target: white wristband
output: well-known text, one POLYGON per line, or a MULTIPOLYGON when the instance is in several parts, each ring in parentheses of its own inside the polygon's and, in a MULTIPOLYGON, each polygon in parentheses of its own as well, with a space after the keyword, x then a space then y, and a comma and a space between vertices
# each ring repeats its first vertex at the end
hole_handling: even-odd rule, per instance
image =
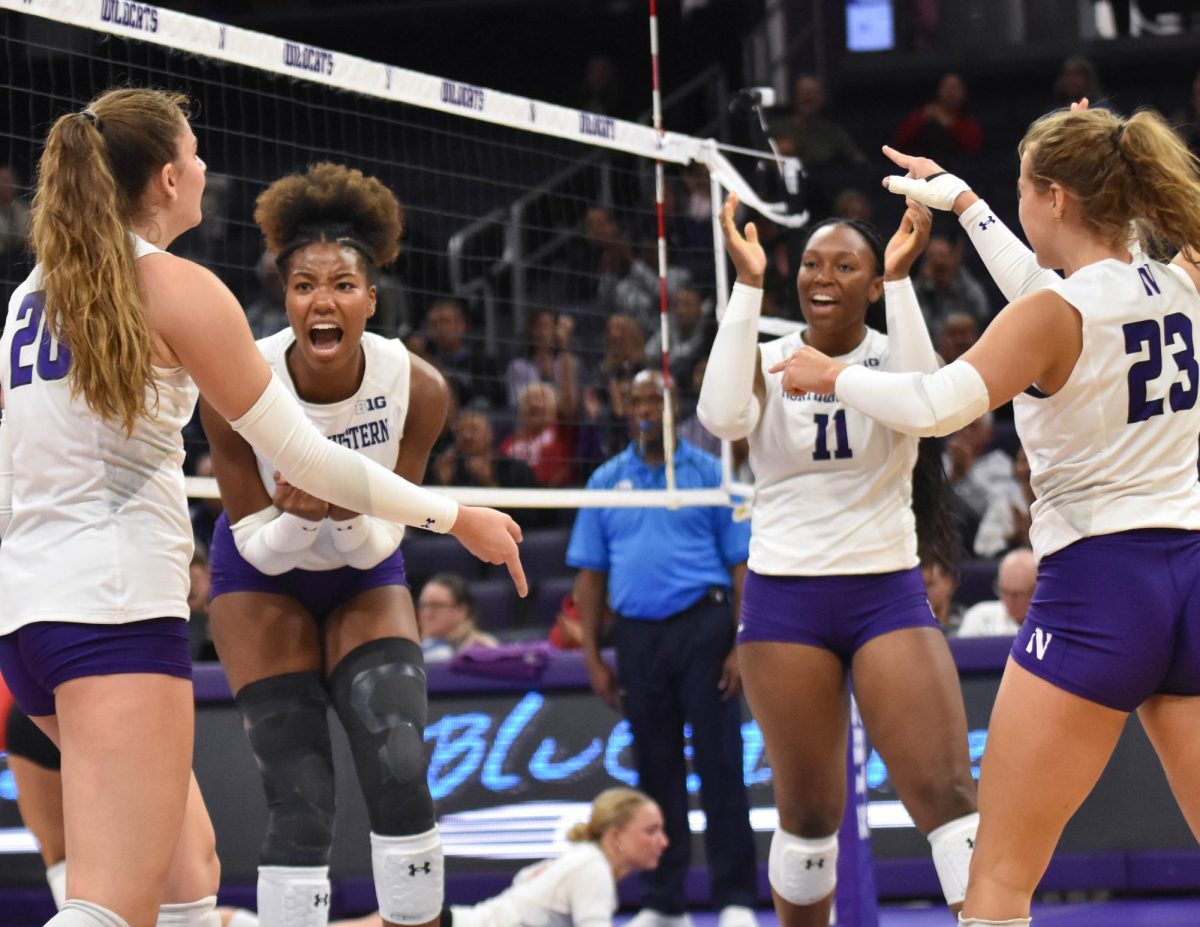
POLYGON ((458 505, 453 500, 413 484, 364 456, 328 440, 315 428, 274 373, 263 392, 251 409, 230 424, 292 484, 304 491, 337 506, 441 533, 450 531, 458 517, 458 505))
POLYGON ((296 568, 314 543, 320 531, 322 522, 310 521, 280 510, 272 505, 242 519, 231 527, 236 547, 244 559, 265 575, 278 575, 296 568))
POLYGON ((759 319, 761 312, 762 290, 736 283, 712 346, 697 406, 698 419, 713 435, 728 440, 737 440, 749 434, 757 424, 760 412, 758 401, 753 392, 759 319))
POLYGON ((350 520, 332 521, 334 530, 333 545, 343 555, 346 565, 358 569, 368 569, 372 568, 394 553, 399 546, 404 534, 404 527, 371 516, 359 515, 350 520))
POLYGON ((954 202, 961 193, 970 191, 970 185, 960 178, 952 174, 942 172, 929 178, 919 179, 895 175, 887 177, 887 187, 892 193, 910 198, 930 208, 945 211, 952 210, 954 202))
POLYGON ((990 406, 986 384, 973 366, 960 359, 931 374, 891 373, 869 369, 860 365, 849 366, 839 374, 835 383, 835 393, 839 399, 895 431, 926 437, 951 434, 985 413, 990 406))

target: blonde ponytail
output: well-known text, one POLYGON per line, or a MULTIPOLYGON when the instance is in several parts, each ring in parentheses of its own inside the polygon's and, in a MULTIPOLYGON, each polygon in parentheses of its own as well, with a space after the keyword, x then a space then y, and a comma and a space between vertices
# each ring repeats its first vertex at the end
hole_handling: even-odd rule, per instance
POLYGON ((589 821, 576 823, 567 832, 567 839, 572 842, 599 841, 608 829, 624 827, 640 807, 651 800, 646 794, 634 789, 619 787, 604 790, 593 800, 589 821))
POLYGON ((128 229, 141 207, 141 198, 152 175, 178 157, 178 139, 183 127, 186 97, 150 90, 125 89, 107 92, 92 103, 85 112, 61 116, 51 128, 40 162, 31 218, 31 244, 42 268, 47 330, 71 352, 68 379, 73 395, 82 395, 91 410, 101 418, 119 420, 129 433, 138 417, 146 413, 149 397, 154 391, 151 338, 136 274, 134 246, 128 229))
POLYGON ((1018 148, 1022 156, 1029 155, 1029 175, 1043 189, 1051 183, 1059 183, 1080 201, 1084 221, 1117 245, 1126 239, 1130 222, 1135 222, 1146 243, 1156 250, 1191 249, 1200 244, 1200 163, 1160 115, 1152 110, 1141 110, 1127 120, 1101 108, 1072 112, 1058 111, 1034 121, 1018 148))

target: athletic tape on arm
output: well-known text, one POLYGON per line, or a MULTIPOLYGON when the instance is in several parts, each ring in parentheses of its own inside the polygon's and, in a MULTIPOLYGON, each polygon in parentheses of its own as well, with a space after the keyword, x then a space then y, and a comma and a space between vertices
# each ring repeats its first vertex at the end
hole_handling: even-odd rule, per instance
POLYGON ((404 535, 404 527, 372 516, 359 515, 352 519, 333 522, 334 532, 333 540, 334 546, 342 555, 346 565, 358 569, 371 569, 396 551, 404 535))
POLYGON ((884 281, 885 308, 889 351, 887 369, 892 371, 932 373, 938 369, 938 359, 933 347, 928 328, 920 307, 911 278, 896 281, 884 281))
POLYGON ((1035 255, 1005 224, 998 219, 984 200, 980 199, 964 210, 959 220, 992 278, 1003 294, 1006 300, 1010 302, 1024 295, 1060 282, 1061 278, 1052 271, 1039 266, 1035 255))
POLYGON ((274 576, 295 569, 314 543, 319 533, 321 522, 310 521, 280 510, 271 505, 238 521, 231 529, 236 547, 244 559, 262 573, 274 576))
POLYGON ((979 373, 967 362, 958 360, 932 374, 890 373, 855 365, 845 368, 837 377, 834 390, 838 398, 895 431, 925 437, 951 434, 988 411, 989 403, 987 387, 979 373))
POLYGON ((970 185, 960 178, 947 172, 942 172, 923 179, 894 175, 888 177, 888 188, 890 192, 910 198, 932 209, 950 212, 957 197, 963 193, 971 191, 970 185))
POLYGON ((760 412, 759 403, 753 392, 759 316, 761 312, 762 290, 736 283, 711 348, 697 407, 697 414, 702 424, 713 434, 726 440, 737 440, 749 434, 757 424, 760 412))
POLYGON ((449 532, 457 518, 458 505, 452 500, 411 483, 362 455, 328 440, 318 432, 273 372, 270 382, 252 408, 231 424, 260 454, 270 460, 290 483, 310 494, 341 507, 441 533, 449 532))

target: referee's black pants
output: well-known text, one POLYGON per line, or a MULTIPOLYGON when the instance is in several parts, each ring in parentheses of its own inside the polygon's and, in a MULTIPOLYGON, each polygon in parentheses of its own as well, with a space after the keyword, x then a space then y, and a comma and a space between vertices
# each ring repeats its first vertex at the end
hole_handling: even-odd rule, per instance
POLYGON ((661 805, 669 844, 656 870, 643 874, 643 905, 669 915, 685 912, 685 879, 691 858, 684 734, 685 722, 691 726, 692 765, 701 782, 701 805, 707 820, 704 836, 712 905, 718 909, 731 904, 753 906, 756 902, 755 848, 744 781, 741 698, 723 701, 718 687, 723 665, 734 644, 735 630, 726 590, 713 589, 692 606, 671 617, 656 621, 619 617, 615 630, 619 682, 624 691, 623 708, 632 730, 639 788, 661 805))

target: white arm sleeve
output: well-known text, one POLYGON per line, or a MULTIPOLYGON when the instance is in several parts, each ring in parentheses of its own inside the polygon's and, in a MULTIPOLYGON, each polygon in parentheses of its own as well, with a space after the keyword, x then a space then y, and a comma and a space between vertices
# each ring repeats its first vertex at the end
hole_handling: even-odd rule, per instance
POLYGON ((889 371, 931 373, 938 369, 938 359, 933 347, 927 324, 922 313, 911 278, 898 281, 885 281, 884 290, 889 356, 887 367, 889 371))
POLYGON ((996 217, 984 200, 980 199, 965 210, 959 220, 988 271, 1008 302, 1027 294, 1060 282, 1062 278, 1052 271, 1039 266, 1033 252, 1003 223, 996 217))
POLYGON ((977 370, 961 359, 931 374, 882 372, 857 365, 846 367, 837 377, 834 390, 838 398, 895 431, 921 436, 941 436, 951 434, 985 413, 990 408, 987 387, 977 370))
POLYGON ((725 440, 737 440, 749 434, 757 425, 760 413, 759 403, 753 392, 757 347, 758 326, 763 290, 736 283, 714 340, 699 397, 697 412, 700 421, 711 433, 725 440))
POLYGON ((307 520, 280 510, 271 505, 238 521, 231 529, 237 549, 244 559, 262 573, 273 576, 295 569, 316 540, 322 523, 307 520))
POLYGON ((341 553, 346 564, 351 567, 364 570, 376 566, 396 551, 404 535, 404 526, 365 515, 359 515, 352 519, 332 522, 334 529, 333 541, 335 549, 341 553))
POLYGON ((4 423, 4 417, 0 411, 0 539, 4 535, 12 516, 13 461, 11 439, 9 429, 4 423))
POLYGON ((318 432, 274 373, 263 393, 249 411, 231 424, 259 454, 272 462, 289 482, 306 492, 334 505, 444 534, 454 526, 459 507, 453 500, 415 485, 362 455, 328 440, 318 432))

